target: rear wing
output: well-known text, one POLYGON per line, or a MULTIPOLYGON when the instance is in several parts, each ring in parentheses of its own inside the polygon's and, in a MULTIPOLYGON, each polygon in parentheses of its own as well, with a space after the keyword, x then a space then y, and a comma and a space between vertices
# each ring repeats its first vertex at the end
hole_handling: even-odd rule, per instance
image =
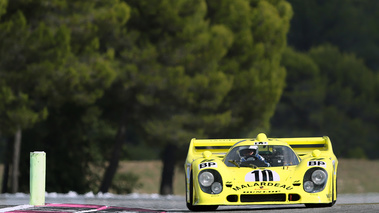
POLYGON ((290 145, 293 150, 301 157, 312 153, 313 150, 317 149, 321 151, 322 152, 329 152, 333 155, 333 151, 331 142, 329 138, 330 137, 325 136, 323 137, 319 137, 299 138, 278 138, 278 140, 283 141, 290 145))
POLYGON ((225 155, 232 146, 236 143, 245 139, 199 139, 193 138, 190 143, 187 157, 187 161, 193 162, 192 161, 197 158, 202 157, 203 152, 208 151, 212 152, 212 155, 221 158, 225 156, 225 155))

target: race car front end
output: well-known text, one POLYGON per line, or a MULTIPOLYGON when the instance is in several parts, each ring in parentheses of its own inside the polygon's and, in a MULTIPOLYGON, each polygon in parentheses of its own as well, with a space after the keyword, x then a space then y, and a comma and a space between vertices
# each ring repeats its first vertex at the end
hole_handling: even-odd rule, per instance
POLYGON ((215 210, 219 205, 290 204, 304 204, 308 207, 322 207, 331 206, 336 202, 337 196, 336 186, 338 162, 332 151, 330 142, 327 137, 313 138, 294 138, 283 141, 259 136, 255 139, 231 140, 220 140, 192 141, 185 166, 186 170, 186 195, 187 207, 194 211, 215 210), (225 152, 226 147, 233 142, 234 144, 225 152))
POLYGON ((220 172, 215 169, 204 169, 199 171, 197 179, 194 184, 194 205, 240 205, 263 204, 329 204, 333 202, 333 180, 332 175, 328 175, 325 169, 318 167, 314 167, 307 170, 303 176, 298 175, 299 166, 290 166, 283 168, 261 168, 257 169, 243 168, 231 168, 226 172, 220 172))

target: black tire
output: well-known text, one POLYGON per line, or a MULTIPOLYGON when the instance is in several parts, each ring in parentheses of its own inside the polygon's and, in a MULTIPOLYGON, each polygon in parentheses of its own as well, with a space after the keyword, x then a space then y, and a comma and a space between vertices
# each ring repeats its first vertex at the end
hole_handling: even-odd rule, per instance
POLYGON ((213 211, 217 210, 218 206, 216 205, 201 205, 201 206, 199 205, 195 206, 188 203, 187 202, 187 207, 190 211, 201 212, 209 211, 213 211))
POLYGON ((304 205, 308 208, 317 208, 332 207, 335 203, 337 201, 332 201, 334 202, 323 204, 306 204, 304 205))
MULTIPOLYGON (((190 200, 189 198, 190 202, 186 202, 187 208, 191 211, 215 211, 218 207, 218 205, 194 205, 192 204, 193 200, 193 180, 192 173, 191 171, 190 180, 190 194, 189 192, 190 200)), ((187 197, 187 192, 186 195, 187 197)), ((187 185, 187 182, 186 183, 187 185)), ((186 189, 187 191, 187 188, 186 189)))
POLYGON ((304 205, 308 208, 315 208, 332 207, 336 202, 337 198, 337 194, 338 193, 334 193, 335 190, 337 192, 337 178, 334 185, 334 181, 333 184, 333 190, 332 197, 333 201, 331 203, 315 204, 306 204, 304 205))
POLYGON ((332 203, 334 204, 332 206, 336 203, 337 199, 337 194, 338 186, 337 182, 338 184, 337 180, 337 176, 335 179, 335 189, 334 191, 333 189, 333 197, 334 199, 332 203), (334 192, 335 191, 335 193, 334 192))

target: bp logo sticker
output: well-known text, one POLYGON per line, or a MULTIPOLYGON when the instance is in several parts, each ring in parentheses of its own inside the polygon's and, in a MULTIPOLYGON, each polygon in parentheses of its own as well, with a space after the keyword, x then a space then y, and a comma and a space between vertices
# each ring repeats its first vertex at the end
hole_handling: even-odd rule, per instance
POLYGON ((203 162, 205 163, 200 163, 199 165, 199 169, 210 168, 217 168, 217 163, 215 162, 203 162))
POLYGON ((308 167, 318 166, 322 167, 326 167, 326 162, 322 161, 318 161, 317 160, 313 161, 309 161, 308 163, 308 167))

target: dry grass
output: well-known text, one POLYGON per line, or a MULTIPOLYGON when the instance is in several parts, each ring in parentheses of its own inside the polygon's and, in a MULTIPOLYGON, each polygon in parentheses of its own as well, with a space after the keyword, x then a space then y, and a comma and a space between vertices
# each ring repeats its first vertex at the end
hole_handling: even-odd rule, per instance
POLYGON ((379 180, 378 182, 379 174, 379 160, 374 161, 355 159, 340 159, 338 169, 338 177, 337 175, 338 181, 338 193, 358 193, 379 192, 379 180))
MULTIPOLYGON (((338 176, 338 193, 358 193, 379 192, 379 181, 377 181, 379 177, 379 160, 374 161, 353 159, 339 159, 338 176)), ((133 191, 137 193, 145 193, 150 194, 155 193, 159 193, 162 165, 161 161, 126 161, 120 163, 118 173, 132 172, 140 177, 139 181, 143 184, 142 188, 133 191)), ((174 182, 174 194, 179 195, 185 195, 184 182, 184 172, 181 167, 177 167, 175 171, 174 182)), ((0 165, 0 182, 2 178, 3 165, 0 165)))
MULTIPOLYGON (((120 173, 132 172, 136 174, 140 177, 140 181, 143 185, 142 188, 136 190, 133 192, 142 193, 149 193, 147 194, 155 193, 159 193, 162 165, 161 161, 130 161, 126 162, 121 162, 120 167, 118 171, 120 173)), ((174 179, 174 194, 179 195, 185 195, 184 182, 184 173, 182 168, 177 167, 175 170, 174 179)))

